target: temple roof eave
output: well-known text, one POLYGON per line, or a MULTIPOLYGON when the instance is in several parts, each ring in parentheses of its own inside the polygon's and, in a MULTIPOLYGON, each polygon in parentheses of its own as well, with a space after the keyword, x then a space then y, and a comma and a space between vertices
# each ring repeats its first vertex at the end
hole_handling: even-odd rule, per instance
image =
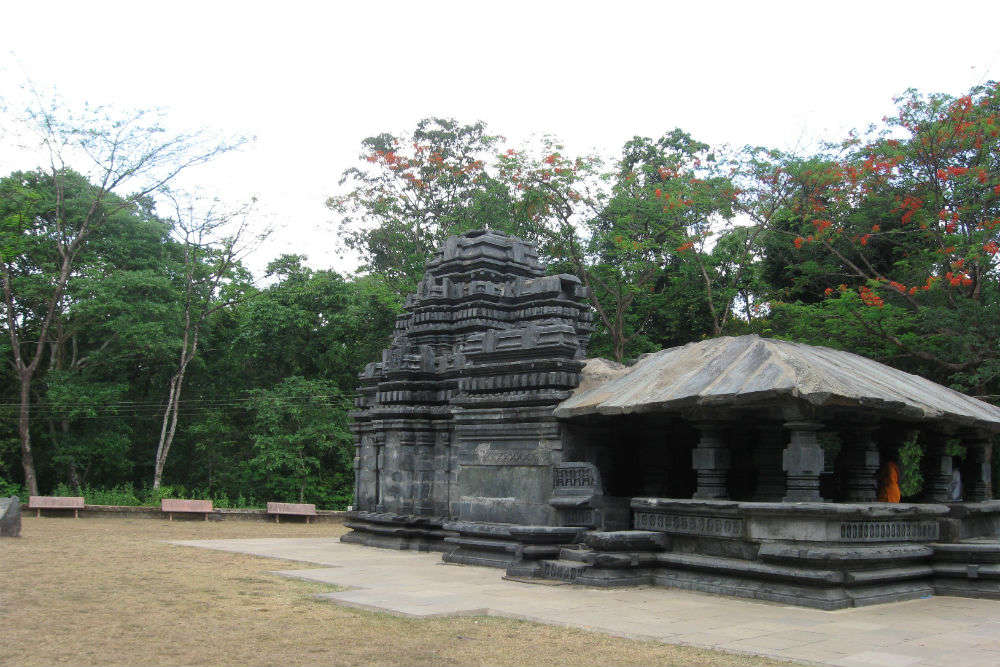
POLYGON ((558 419, 572 419, 592 415, 610 416, 631 414, 678 413, 694 410, 728 410, 739 411, 776 405, 801 406, 818 417, 826 410, 835 410, 839 416, 855 411, 859 419, 875 417, 923 425, 933 423, 960 429, 1000 432, 1000 409, 951 389, 860 356, 837 350, 749 336, 711 339, 646 355, 629 368, 601 360, 588 360, 581 386, 553 412, 558 419))

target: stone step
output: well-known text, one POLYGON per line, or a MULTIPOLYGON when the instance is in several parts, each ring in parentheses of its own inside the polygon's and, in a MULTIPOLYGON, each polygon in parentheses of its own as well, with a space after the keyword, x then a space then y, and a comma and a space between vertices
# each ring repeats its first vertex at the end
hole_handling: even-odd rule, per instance
POLYGON ((559 560, 541 560, 541 574, 542 578, 571 582, 575 580, 581 573, 592 567, 584 563, 573 561, 559 560))
POLYGON ((969 540, 956 543, 938 544, 931 545, 934 551, 934 558, 936 563, 950 562, 955 563, 970 563, 987 564, 1000 563, 1000 541, 992 540, 969 540))
POLYGON ((593 554, 593 550, 583 548, 562 547, 559 552, 558 559, 562 560, 580 562, 587 562, 586 559, 588 555, 593 554))

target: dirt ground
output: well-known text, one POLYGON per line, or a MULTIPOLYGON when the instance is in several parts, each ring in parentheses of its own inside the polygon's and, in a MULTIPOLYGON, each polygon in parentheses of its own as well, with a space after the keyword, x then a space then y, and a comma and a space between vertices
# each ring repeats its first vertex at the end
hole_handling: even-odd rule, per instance
POLYGON ((0 539, 0 665, 359 665, 776 665, 784 663, 504 619, 476 617, 412 619, 346 608, 312 598, 330 588, 268 574, 272 570, 303 567, 289 562, 164 544, 163 540, 271 537, 330 537, 346 530, 338 524, 179 521, 149 519, 24 517, 21 539, 0 539))

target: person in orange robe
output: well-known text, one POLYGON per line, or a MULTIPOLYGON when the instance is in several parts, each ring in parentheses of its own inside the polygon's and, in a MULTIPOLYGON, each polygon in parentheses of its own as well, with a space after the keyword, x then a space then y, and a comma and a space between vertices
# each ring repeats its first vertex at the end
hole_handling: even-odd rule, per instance
POLYGON ((883 467, 880 478, 878 498, 879 502, 899 503, 901 498, 899 483, 899 479, 900 473, 899 468, 895 461, 889 460, 883 467))

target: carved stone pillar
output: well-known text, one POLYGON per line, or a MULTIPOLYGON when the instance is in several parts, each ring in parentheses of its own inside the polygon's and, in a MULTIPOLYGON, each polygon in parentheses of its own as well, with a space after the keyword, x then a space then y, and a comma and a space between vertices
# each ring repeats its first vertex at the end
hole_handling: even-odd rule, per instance
POLYGON ((822 424, 815 422, 787 422, 784 426, 790 433, 790 441, 782 454, 782 467, 786 474, 786 494, 783 499, 784 502, 796 502, 823 501, 819 490, 820 476, 824 469, 824 452, 817 439, 817 432, 823 428, 822 424))
POLYGON ((962 481, 965 488, 965 501, 970 502, 982 502, 992 498, 992 468, 990 439, 978 433, 966 441, 968 463, 966 468, 969 472, 969 478, 962 481))
POLYGON ((780 502, 786 494, 785 475, 782 469, 782 454, 785 444, 785 438, 784 433, 779 424, 767 424, 759 432, 756 444, 753 448, 752 454, 757 470, 757 482, 753 497, 755 501, 768 502, 780 502))
POLYGON ((878 446, 874 438, 874 433, 877 427, 873 425, 864 425, 853 428, 848 434, 843 443, 843 454, 845 463, 846 483, 845 497, 848 502, 875 502, 877 498, 880 458, 878 446))
POLYGON ((693 498, 706 499, 728 499, 727 479, 731 464, 731 454, 724 437, 724 424, 716 422, 701 422, 694 425, 701 435, 698 445, 692 452, 692 466, 697 472, 697 489, 693 498))
POLYGON ((949 492, 953 471, 952 458, 947 452, 947 436, 943 434, 934 434, 925 446, 922 462, 924 481, 923 499, 928 502, 950 502, 949 492))

